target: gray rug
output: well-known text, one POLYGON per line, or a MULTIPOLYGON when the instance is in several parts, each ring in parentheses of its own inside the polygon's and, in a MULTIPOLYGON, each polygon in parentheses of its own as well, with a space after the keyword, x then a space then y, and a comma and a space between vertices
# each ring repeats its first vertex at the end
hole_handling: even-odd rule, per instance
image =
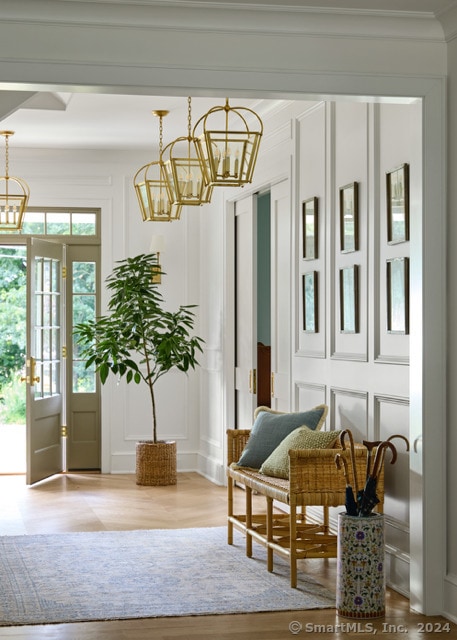
POLYGON ((226 544, 226 527, 199 529, 122 531, 13 536, 0 536, 0 626, 156 617, 331 608, 335 607, 335 595, 300 572, 298 589, 290 589, 288 567, 282 559, 275 560, 275 572, 271 575, 266 569, 264 548, 254 543, 254 558, 245 558, 244 537, 236 531, 233 546, 226 544))

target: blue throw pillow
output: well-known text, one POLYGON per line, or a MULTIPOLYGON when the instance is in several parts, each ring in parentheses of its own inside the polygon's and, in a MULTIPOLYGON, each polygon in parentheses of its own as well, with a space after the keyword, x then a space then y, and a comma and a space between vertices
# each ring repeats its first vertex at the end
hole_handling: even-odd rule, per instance
POLYGON ((299 427, 305 425, 312 430, 320 430, 324 423, 328 410, 327 405, 320 405, 306 412, 288 413, 279 413, 262 410, 258 412, 247 443, 236 466, 260 469, 263 463, 282 441, 286 436, 299 427))

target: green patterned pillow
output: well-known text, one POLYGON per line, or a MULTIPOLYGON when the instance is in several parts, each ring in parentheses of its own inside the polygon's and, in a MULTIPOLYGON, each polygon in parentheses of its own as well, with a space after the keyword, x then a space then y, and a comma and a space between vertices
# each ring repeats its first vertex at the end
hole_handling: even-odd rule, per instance
POLYGON ((302 425, 306 425, 311 429, 318 431, 324 425, 328 410, 327 405, 319 405, 307 411, 292 413, 279 413, 266 409, 256 412, 256 417, 247 443, 237 464, 242 467, 246 467, 254 469, 259 469, 263 463, 286 436, 302 425))
POLYGON ((288 435, 277 447, 265 461, 260 468, 260 473, 271 476, 285 479, 289 479, 289 459, 288 452, 292 449, 317 449, 332 448, 342 431, 315 431, 310 429, 306 426, 301 426, 288 435))

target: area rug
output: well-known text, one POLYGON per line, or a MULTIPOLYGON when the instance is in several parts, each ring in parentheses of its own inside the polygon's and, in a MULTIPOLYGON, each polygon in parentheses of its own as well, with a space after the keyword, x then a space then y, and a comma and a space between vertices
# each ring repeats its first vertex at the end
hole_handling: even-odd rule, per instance
POLYGON ((298 589, 289 588, 289 567, 283 559, 276 560, 274 574, 266 570, 264 549, 259 545, 254 545, 254 558, 246 558, 244 548, 244 537, 236 531, 233 546, 226 544, 226 527, 192 529, 92 532, 39 535, 6 536, 0 537, 0 625, 5 626, 175 616, 223 614, 331 608, 335 606, 335 595, 300 571, 298 589))

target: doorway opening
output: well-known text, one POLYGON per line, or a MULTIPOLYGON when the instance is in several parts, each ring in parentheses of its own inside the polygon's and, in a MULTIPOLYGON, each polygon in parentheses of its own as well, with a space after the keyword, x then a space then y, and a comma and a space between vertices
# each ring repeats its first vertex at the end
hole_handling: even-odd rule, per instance
POLYGON ((271 202, 270 191, 257 195, 257 405, 271 407, 271 401, 271 228, 271 214, 270 210, 271 202))
POLYGON ((0 475, 26 474, 26 387, 24 383, 26 351, 26 292, 27 254, 25 246, 14 246, 0 245, 0 475))

